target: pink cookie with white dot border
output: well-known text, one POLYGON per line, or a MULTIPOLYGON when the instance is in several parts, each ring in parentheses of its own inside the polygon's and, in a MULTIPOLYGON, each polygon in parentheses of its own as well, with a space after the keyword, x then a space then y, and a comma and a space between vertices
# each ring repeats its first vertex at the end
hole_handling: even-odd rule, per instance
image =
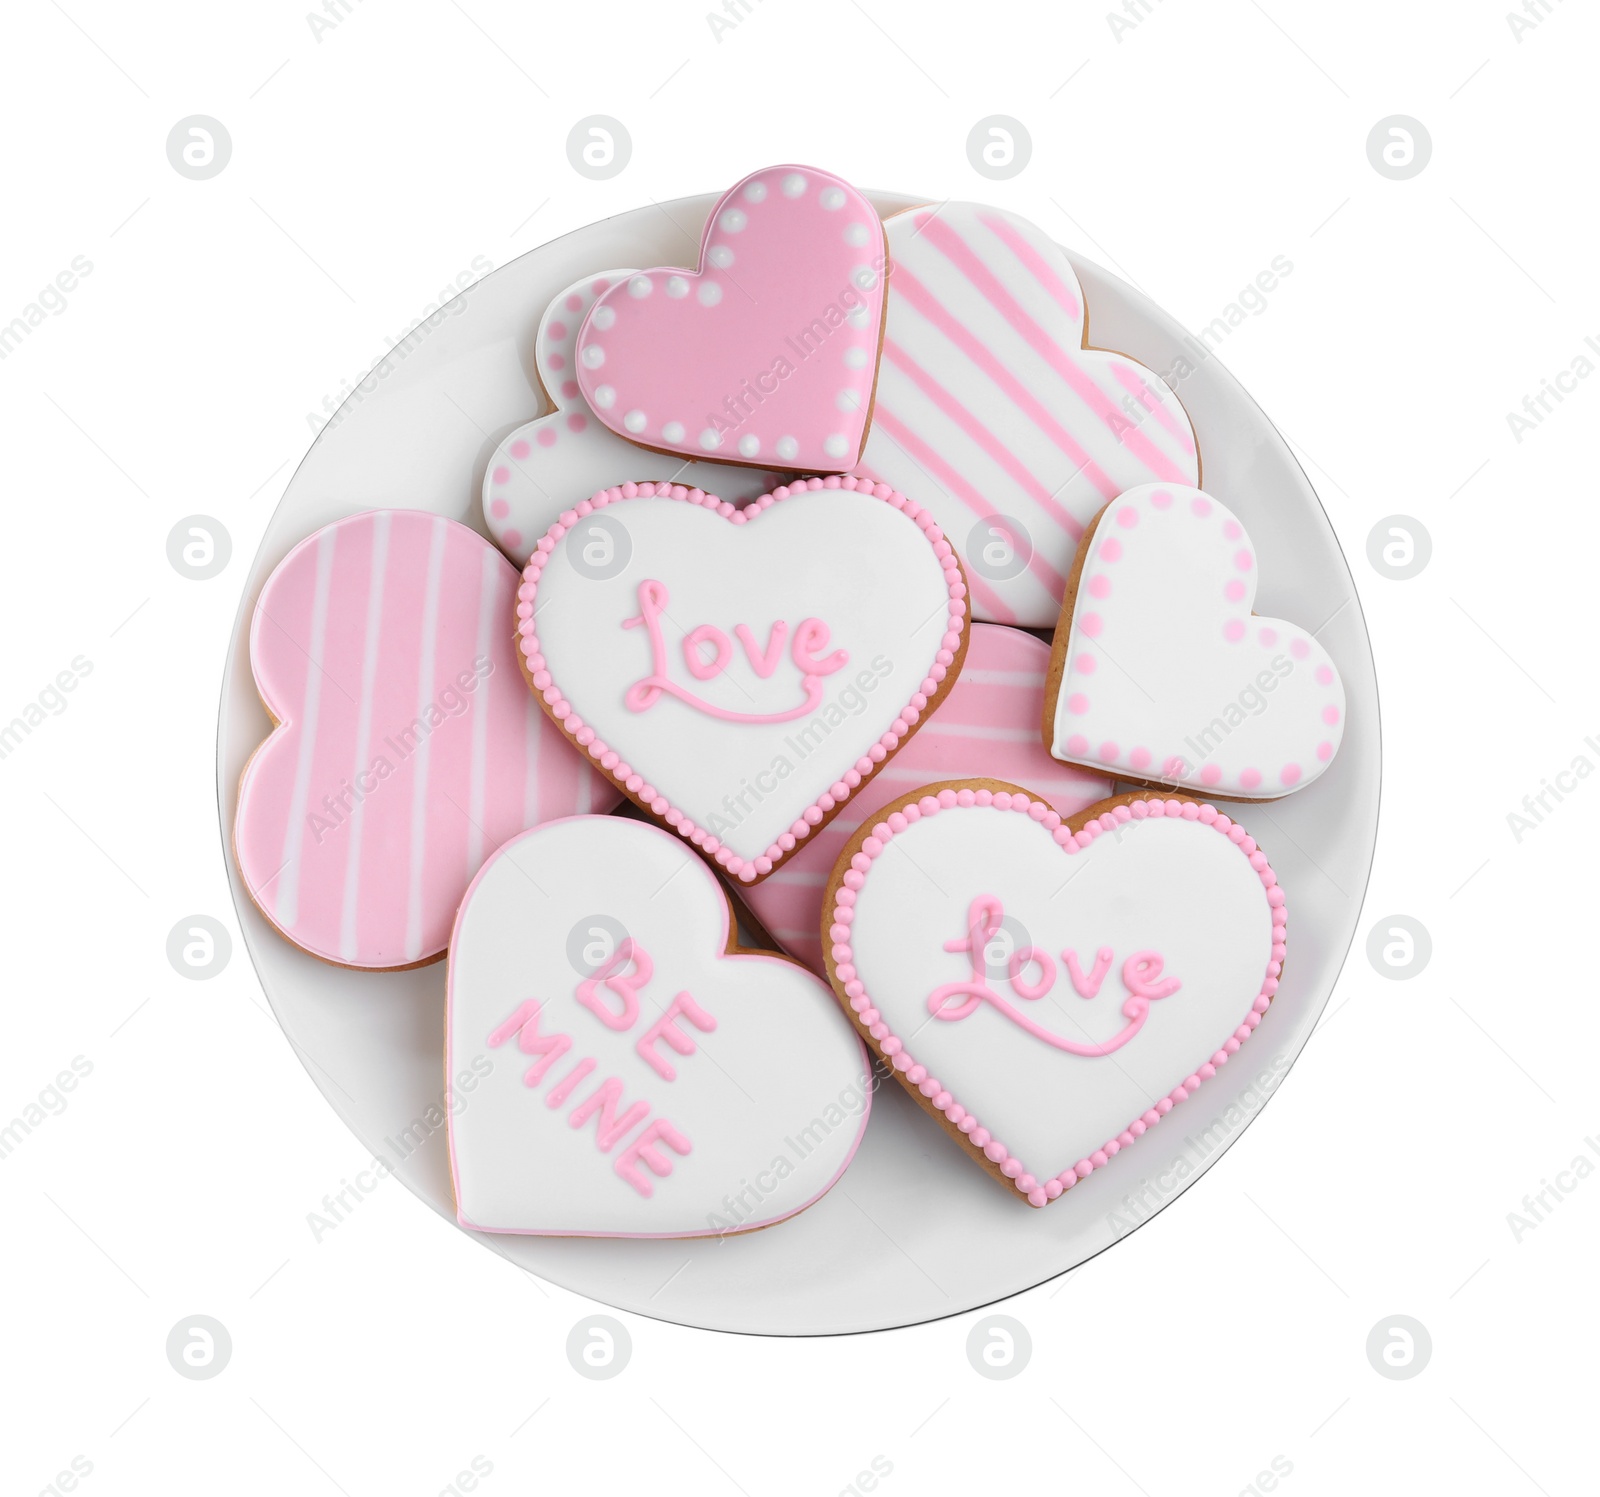
POLYGON ((801 479, 739 509, 701 491, 645 483, 606 490, 568 510, 539 542, 525 570, 516 608, 523 672, 544 710, 632 801, 743 883, 764 879, 880 770, 930 717, 954 684, 968 648, 967 592, 959 560, 928 514, 903 494, 853 478, 801 479))
POLYGON ((631 269, 612 269, 587 275, 555 296, 540 319, 534 352, 538 381, 553 410, 515 429, 500 443, 487 466, 482 494, 483 514, 495 542, 519 566, 525 565, 533 546, 565 508, 603 488, 629 480, 678 482, 711 490, 737 504, 773 488, 781 476, 774 472, 695 461, 642 448, 615 435, 595 417, 577 382, 576 344, 583 320, 599 295, 637 273, 631 269))
POLYGON ((1217 808, 1189 799, 1124 794, 1065 821, 1035 794, 996 780, 968 780, 925 786, 858 831, 839 859, 826 892, 829 978, 841 1003, 898 1080, 979 1165, 1034 1207, 1044 1207, 1137 1140, 1208 1081, 1254 1033, 1278 989, 1288 942, 1285 893, 1256 841, 1217 808))
POLYGON ((1152 786, 1188 788, 1232 800, 1271 801, 1307 787, 1325 772, 1338 750, 1345 726, 1346 698, 1339 671, 1317 638, 1296 624, 1252 613, 1259 575, 1258 552, 1238 519, 1221 501, 1195 488, 1150 483, 1130 490, 1099 513, 1081 545, 1056 631, 1042 724, 1045 745, 1060 760, 1152 786))
POLYGON ((681 455, 820 473, 843 473, 857 463, 866 437, 883 327, 887 258, 882 220, 863 196, 842 179, 814 168, 788 165, 758 171, 735 185, 715 205, 705 225, 699 269, 653 268, 635 273, 600 295, 577 336, 577 379, 584 398, 610 430, 638 444, 681 455))

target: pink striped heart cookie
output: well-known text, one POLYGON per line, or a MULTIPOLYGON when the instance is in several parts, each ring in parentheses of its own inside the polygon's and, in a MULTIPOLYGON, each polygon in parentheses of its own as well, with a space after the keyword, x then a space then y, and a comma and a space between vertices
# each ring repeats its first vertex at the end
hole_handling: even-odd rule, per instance
POLYGON ((1278 989, 1286 951, 1286 898, 1265 855, 1244 829, 1213 807, 1189 799, 1123 795, 1065 821, 1035 794, 998 781, 970 780, 926 786, 851 838, 828 885, 828 975, 841 1002, 902 1085, 986 1171, 1041 1208, 1135 1142, 1215 1074, 1256 1030, 1278 989))
POLYGON ((482 495, 483 512, 492 538, 518 566, 525 565, 533 546, 565 508, 600 489, 631 480, 679 482, 715 491, 736 504, 770 490, 779 480, 777 473, 696 461, 648 450, 618 437, 597 420, 578 384, 576 350, 579 328, 599 295, 637 273, 632 269, 618 269, 594 273, 559 292, 542 315, 533 347, 538 380, 553 410, 515 429, 499 444, 486 469, 482 495))
POLYGON ((1049 647, 1031 634, 997 625, 975 624, 963 669, 943 704, 885 768, 767 879, 740 894, 761 925, 788 953, 820 973, 825 968, 822 941, 823 891, 838 855, 863 822, 881 813, 895 798, 932 781, 982 776, 1031 785, 1060 815, 1071 815, 1112 794, 1111 781, 1053 760, 1039 740, 1038 726, 1050 656, 1049 647))
POLYGON ((932 510, 966 562, 977 619, 1047 628, 1054 624, 1079 539, 1093 514, 1126 489, 1151 480, 1198 484, 1199 459, 1189 418, 1175 396, 1151 371, 1125 355, 1085 347, 1087 308, 1068 256, 1029 221, 984 205, 952 202, 895 215, 885 225, 893 270, 871 432, 856 472, 919 495, 932 510))
POLYGON ((249 652, 256 685, 276 728, 251 757, 242 776, 233 830, 235 858, 251 899, 286 939, 324 961, 365 970, 417 966, 442 956, 458 903, 485 857, 515 832, 549 818, 614 806, 620 797, 531 702, 518 669, 511 626, 518 574, 493 546, 465 526, 425 512, 380 509, 337 520, 298 544, 267 579, 252 617, 249 652))
POLYGON ((732 187, 715 205, 703 231, 699 269, 656 268, 634 273, 599 296, 577 337, 577 379, 584 398, 610 430, 638 444, 688 456, 822 473, 847 472, 860 456, 870 411, 884 311, 884 226, 872 206, 842 179, 813 168, 789 165, 758 171, 732 187))
POLYGON ((1346 702, 1341 677, 1323 645, 1300 625, 1252 613, 1260 571, 1256 549, 1237 518, 1223 503, 1197 489, 1156 484, 1131 489, 1097 516, 1081 551, 1055 636, 1043 724, 1044 740, 1055 758, 1149 785, 1191 788, 1234 800, 1270 800, 1304 788, 1326 772, 1342 740, 1346 702))

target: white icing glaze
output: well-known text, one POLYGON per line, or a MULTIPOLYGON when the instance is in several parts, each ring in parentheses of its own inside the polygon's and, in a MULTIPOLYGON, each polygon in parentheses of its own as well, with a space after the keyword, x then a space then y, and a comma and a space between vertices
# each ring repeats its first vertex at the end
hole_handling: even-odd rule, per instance
POLYGON ((951 619, 944 567, 919 525, 883 500, 841 489, 823 489, 783 498, 749 523, 735 524, 708 508, 662 497, 619 500, 583 519, 556 544, 540 576, 536 605, 538 639, 551 679, 586 725, 675 807, 747 861, 761 856, 887 732, 932 669, 951 619), (802 620, 819 619, 830 631, 817 656, 846 653, 844 666, 822 677, 817 707, 789 721, 733 724, 664 694, 644 711, 627 706, 628 689, 651 674, 652 653, 645 629, 625 623, 640 616, 640 587, 647 579, 665 584, 669 595, 661 621, 667 674, 721 711, 777 715, 805 702, 805 689, 791 653, 802 620), (712 679, 696 681, 685 667, 684 638, 708 624, 732 641, 727 667, 712 679), (630 559, 614 577, 587 576, 573 562, 590 543, 618 549, 625 543, 606 525, 624 532, 630 559), (770 676, 760 676, 735 634, 740 625, 764 649, 776 624, 787 625, 787 638, 770 676))
POLYGON ((934 513, 967 563, 976 619, 1046 628, 1053 627, 1078 540, 1093 514, 1125 489, 1152 480, 1198 482, 1198 455, 1189 420, 1177 398, 1153 372, 1123 354, 1083 347, 1087 306, 1068 256, 1032 222, 986 205, 948 202, 895 215, 885 225, 893 270, 871 430, 857 472, 918 496, 934 513), (1027 537, 984 523, 997 515, 1020 523, 1027 537))
POLYGON ((856 971, 888 1028, 969 1113, 1040 1181, 1060 1175, 1116 1137, 1213 1057, 1251 1012, 1272 957, 1272 912, 1266 890, 1244 853, 1210 825, 1181 819, 1131 821, 1069 856, 1040 823, 1017 811, 975 806, 949 809, 911 824, 872 864, 856 901, 850 933, 856 971), (967 933, 969 906, 981 894, 1001 900, 1007 922, 989 947, 989 984, 1040 1025, 1078 1042, 1104 1043, 1124 1027, 1122 964, 1137 951, 1157 951, 1180 990, 1151 1003, 1148 1018, 1135 1037, 1108 1056, 1084 1057, 1053 1048, 984 1003, 966 1018, 946 1022, 930 1016, 929 994, 970 975, 969 957, 943 948, 967 933), (1018 992, 1003 968, 1013 948, 1031 943, 1049 952, 1057 971, 1053 988, 1034 1000, 1018 992), (1114 960, 1096 998, 1080 997, 1064 969, 1062 950, 1074 949, 1087 972, 1101 947, 1111 947, 1114 960))
MULTIPOLYGON (((824 984, 794 962, 768 955, 727 955, 727 903, 717 879, 691 849, 668 832, 622 817, 575 817, 547 824, 506 844, 486 864, 465 898, 451 939, 447 1074, 478 1073, 470 1092, 452 1078, 451 1155, 460 1220, 478 1230, 559 1235, 693 1236, 765 1226, 804 1208, 833 1185, 859 1144, 871 1102, 867 1056, 824 984), (637 1017, 624 1029, 613 1029, 578 999, 583 947, 601 957, 620 939, 601 922, 614 921, 648 954, 654 970, 637 992, 637 1017), (487 1041, 529 997, 540 1000, 539 1035, 567 1034, 572 1042, 533 1086, 523 1078, 540 1056, 522 1051, 515 1033, 493 1048, 487 1041), (624 1152, 658 1119, 667 1120, 692 1145, 684 1155, 662 1148, 670 1173, 659 1177, 641 1163, 648 1198, 616 1171, 624 1152), (571 1111, 612 1076, 622 1083, 618 1114, 640 1102, 650 1107, 608 1150, 599 1149, 596 1117, 571 1125, 571 1111), (654 1053, 676 1074, 667 1080, 637 1047, 679 993, 687 991, 715 1028, 676 1021, 694 1050, 686 1054, 659 1040, 654 1053), (597 1062, 556 1109, 545 1100, 584 1058, 597 1062)), ((597 999, 618 1014, 623 1003, 602 986, 597 999)))
POLYGON ((519 566, 525 564, 534 545, 563 510, 603 488, 629 481, 670 481, 714 491, 735 505, 769 490, 779 478, 758 469, 703 462, 638 447, 605 427, 581 392, 574 358, 579 329, 596 298, 609 286, 635 273, 626 268, 594 272, 555 295, 540 320, 534 350, 538 377, 553 410, 513 430, 498 446, 486 469, 482 494, 483 513, 494 540, 519 566))
POLYGON ((1191 488, 1151 483, 1132 490, 1110 505, 1098 525, 1078 583, 1061 681, 1053 706, 1052 753, 1060 759, 1140 779, 1243 799, 1272 799, 1303 787, 1322 775, 1341 742, 1346 704, 1342 682, 1325 648, 1297 624, 1251 614, 1259 572, 1254 546, 1232 512, 1213 497, 1191 488))

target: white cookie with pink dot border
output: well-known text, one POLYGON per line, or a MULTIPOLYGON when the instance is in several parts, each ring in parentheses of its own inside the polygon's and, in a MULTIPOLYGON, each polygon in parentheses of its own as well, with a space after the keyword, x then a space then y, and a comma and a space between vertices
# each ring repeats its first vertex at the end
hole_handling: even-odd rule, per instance
POLYGON ((514 430, 500 443, 487 466, 482 493, 482 509, 493 540, 516 564, 524 566, 535 544, 564 509, 602 488, 628 481, 678 482, 716 492, 736 505, 767 491, 779 481, 778 474, 663 454, 622 439, 598 421, 577 380, 576 348, 579 328, 601 293, 637 272, 626 268, 594 272, 556 294, 541 318, 534 343, 537 377, 554 409, 514 430))
POLYGON ((898 1081, 989 1171, 1034 1207, 1043 1207, 1114 1158, 1211 1079, 1255 1032, 1277 992, 1287 948, 1286 897, 1264 853, 1243 828, 1215 808, 1190 799, 1129 795, 1100 803, 1066 822, 1035 794, 993 780, 923 786, 858 833, 837 864, 827 892, 829 975, 837 995, 898 1081))
POLYGON ((1258 552, 1236 516, 1216 498, 1194 488, 1152 483, 1131 490, 1103 509, 1086 541, 1057 627, 1043 726, 1046 745, 1056 758, 1142 783, 1192 788, 1230 799, 1269 801, 1303 789, 1324 773, 1338 751, 1345 725, 1346 699, 1341 677, 1326 649, 1306 629, 1280 619, 1252 614, 1259 574, 1258 552))
POLYGON ((946 699, 968 650, 967 592, 955 552, 924 510, 906 495, 850 477, 798 480, 739 508, 682 485, 629 484, 601 492, 565 513, 539 542, 524 572, 516 607, 523 672, 547 712, 606 775, 636 803, 743 883, 764 879, 879 771, 946 699))

